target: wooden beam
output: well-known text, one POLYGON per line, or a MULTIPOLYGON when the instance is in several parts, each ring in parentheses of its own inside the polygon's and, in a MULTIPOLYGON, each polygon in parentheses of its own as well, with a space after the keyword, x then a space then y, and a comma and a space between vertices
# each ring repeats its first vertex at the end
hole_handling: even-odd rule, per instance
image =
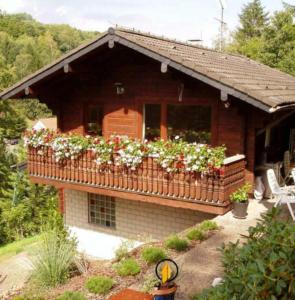
POLYGON ((99 194, 112 197, 121 198, 132 201, 137 201, 156 204, 170 207, 186 209, 203 212, 211 214, 222 215, 231 210, 231 203, 226 206, 211 205, 207 203, 201 203, 192 201, 175 199, 146 195, 130 191, 130 192, 114 190, 113 189, 101 188, 96 186, 84 184, 79 184, 58 180, 48 179, 34 176, 30 176, 30 178, 33 183, 49 185, 55 186, 57 188, 70 189, 82 191, 90 193, 99 194))
POLYGON ((168 68, 168 64, 164 62, 162 62, 161 65, 161 72, 163 73, 167 73, 168 68))
POLYGON ((220 97, 221 101, 225 102, 228 101, 228 93, 226 91, 222 90, 221 89, 221 93, 220 97))
POLYGON ((28 96, 33 94, 33 91, 30 87, 26 87, 25 90, 25 95, 28 96))
POLYGON ((108 46, 110 49, 114 48, 115 44, 114 39, 110 39, 108 42, 108 46))
POLYGON ((65 64, 63 68, 65 74, 66 73, 67 74, 68 73, 72 73, 73 71, 73 70, 70 64, 65 64))
POLYGON ((276 126, 284 120, 289 117, 295 113, 295 110, 293 110, 283 116, 279 118, 277 118, 273 121, 268 124, 268 125, 261 129, 257 131, 256 136, 260 135, 269 129, 271 129, 276 126))

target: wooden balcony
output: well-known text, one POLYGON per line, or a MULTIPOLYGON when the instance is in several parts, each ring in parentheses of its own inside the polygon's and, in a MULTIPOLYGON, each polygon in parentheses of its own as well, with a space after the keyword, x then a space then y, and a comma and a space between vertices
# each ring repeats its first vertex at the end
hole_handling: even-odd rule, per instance
POLYGON ((28 152, 28 172, 33 182, 38 183, 53 185, 59 188, 68 188, 133 200, 142 201, 177 207, 187 208, 215 214, 223 214, 231 208, 229 196, 233 191, 244 183, 245 177, 245 159, 243 155, 237 155, 232 157, 226 158, 220 175, 213 174, 204 175, 194 172, 190 173, 180 172, 169 174, 162 169, 156 161, 156 159, 150 158, 145 159, 141 166, 135 171, 125 168, 112 165, 104 170, 100 170, 92 158, 90 152, 83 153, 77 160, 66 160, 61 163, 57 163, 54 158, 52 150, 46 146, 38 151, 31 147, 28 152), (42 151, 42 155, 38 154, 42 151))

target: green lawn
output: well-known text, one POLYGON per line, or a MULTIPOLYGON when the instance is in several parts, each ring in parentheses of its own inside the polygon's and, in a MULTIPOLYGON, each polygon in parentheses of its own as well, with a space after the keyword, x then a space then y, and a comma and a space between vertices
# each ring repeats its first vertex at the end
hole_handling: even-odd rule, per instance
POLYGON ((41 235, 37 235, 32 237, 21 239, 23 240, 16 241, 7 245, 0 247, 0 261, 4 259, 6 259, 15 255, 21 252, 25 251, 30 253, 33 249, 38 243, 41 239, 41 235))

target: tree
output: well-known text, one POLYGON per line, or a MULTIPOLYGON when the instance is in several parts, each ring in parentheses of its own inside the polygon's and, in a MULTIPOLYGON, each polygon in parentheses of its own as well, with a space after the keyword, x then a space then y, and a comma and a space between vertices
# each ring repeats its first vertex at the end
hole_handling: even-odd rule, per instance
POLYGON ((0 138, 4 138, 8 139, 19 138, 24 130, 25 130, 27 126, 25 121, 23 117, 18 114, 9 104, 8 101, 0 101, 0 138))
POLYGON ((282 70, 291 74, 295 75, 295 63, 294 59, 295 55, 295 29, 293 19, 295 14, 293 9, 288 8, 282 11, 278 12, 277 11, 271 19, 269 26, 265 29, 263 37, 264 43, 261 56, 261 61, 266 64, 270 66, 278 68, 282 70))
POLYGON ((27 100, 19 99, 12 99, 8 101, 10 104, 19 114, 32 121, 42 118, 51 117, 52 115, 52 111, 48 108, 46 104, 42 103, 37 99, 25 99, 27 100))
POLYGON ((239 16, 241 27, 237 29, 236 35, 236 39, 241 42, 253 38, 261 36, 267 24, 268 20, 268 13, 264 12, 264 8, 262 5, 260 0, 254 0, 243 7, 242 12, 239 16))
POLYGON ((233 42, 229 46, 227 50, 231 52, 235 52, 255 59, 259 59, 259 54, 261 51, 262 44, 261 43, 261 38, 269 20, 267 11, 265 12, 260 0, 253 0, 253 1, 244 6, 240 15, 239 14, 240 27, 234 32, 233 37, 233 42))

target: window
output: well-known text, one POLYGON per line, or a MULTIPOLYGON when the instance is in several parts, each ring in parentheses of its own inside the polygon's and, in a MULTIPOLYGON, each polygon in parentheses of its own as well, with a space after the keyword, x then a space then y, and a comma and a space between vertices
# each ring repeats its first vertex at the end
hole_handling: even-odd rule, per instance
POLYGON ((102 135, 102 129, 103 113, 103 109, 102 105, 90 105, 87 107, 86 120, 86 133, 92 135, 102 135))
POLYGON ((145 139, 150 140, 160 137, 160 129, 161 109, 161 105, 159 104, 145 104, 144 109, 144 135, 145 139))
POLYGON ((112 197, 105 196, 96 194, 90 194, 89 192, 88 196, 89 218, 89 222, 92 223, 106 227, 113 228, 117 227, 116 226, 116 218, 115 213, 116 209, 115 204, 115 199, 112 197))
POLYGON ((168 138, 173 140, 177 135, 188 142, 206 143, 210 143, 211 137, 211 108, 208 106, 186 105, 168 105, 167 110, 167 116, 168 138))

